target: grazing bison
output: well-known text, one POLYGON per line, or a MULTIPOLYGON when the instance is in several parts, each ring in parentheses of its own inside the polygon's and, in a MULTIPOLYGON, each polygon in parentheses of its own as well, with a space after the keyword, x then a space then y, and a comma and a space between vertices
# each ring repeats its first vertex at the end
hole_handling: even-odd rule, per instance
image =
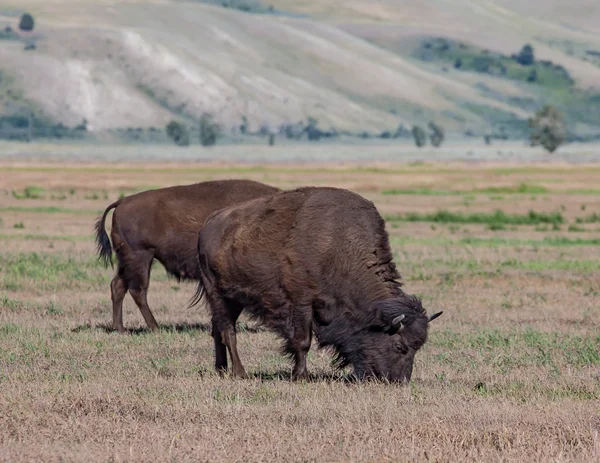
POLYGON ((284 339, 284 352, 294 358, 293 380, 307 377, 306 358, 314 331, 320 347, 328 346, 335 350, 337 367, 352 365, 357 378, 386 378, 390 381, 410 381, 415 353, 427 340, 428 322, 442 313, 428 317, 418 298, 404 293, 401 288, 400 276, 393 261, 384 221, 372 202, 348 190, 325 187, 303 187, 226 208, 209 215, 198 238, 198 256, 201 270, 199 284, 193 299, 193 305, 206 297, 211 310, 215 348, 215 368, 222 373, 227 370, 227 348, 233 364, 233 375, 247 377, 237 351, 235 323, 243 309, 284 339))
POLYGON ((125 295, 129 291, 150 329, 159 328, 147 302, 147 293, 152 262, 156 259, 163 264, 167 272, 178 280, 197 280, 199 276, 197 253, 197 236, 206 217, 215 210, 251 199, 281 191, 277 188, 250 180, 218 180, 146 191, 123 198, 108 206, 95 225, 97 249, 106 266, 113 265, 111 243, 105 230, 105 219, 110 209, 115 209, 113 214, 111 236, 118 263, 116 274, 110 285, 113 308, 113 329, 123 333, 122 306, 125 295))

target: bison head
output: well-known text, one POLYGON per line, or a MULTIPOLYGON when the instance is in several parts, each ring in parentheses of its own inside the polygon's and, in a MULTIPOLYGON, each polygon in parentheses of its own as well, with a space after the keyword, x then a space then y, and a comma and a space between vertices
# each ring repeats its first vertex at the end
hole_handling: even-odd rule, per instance
POLYGON ((374 304, 368 314, 368 319, 362 321, 362 326, 355 326, 356 320, 352 322, 353 326, 348 330, 343 338, 339 338, 336 347, 340 366, 353 364, 355 375, 360 379, 376 378, 396 382, 410 382, 415 354, 427 340, 428 323, 439 316, 442 311, 428 318, 418 298, 410 295, 402 295, 396 298, 380 301, 374 304))

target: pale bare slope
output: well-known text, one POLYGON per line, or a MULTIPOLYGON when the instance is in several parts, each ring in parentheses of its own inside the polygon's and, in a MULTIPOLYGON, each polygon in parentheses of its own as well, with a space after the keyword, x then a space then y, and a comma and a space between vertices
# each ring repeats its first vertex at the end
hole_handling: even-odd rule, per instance
MULTIPOLYGON (((278 0, 271 2, 278 9, 313 14, 312 20, 251 14, 194 2, 158 0, 132 1, 48 0, 25 0, 21 2, 7 1, 3 7, 27 8, 37 17, 36 31, 44 36, 35 52, 26 52, 20 43, 0 41, 0 69, 17 74, 26 96, 52 117, 72 125, 86 119, 91 130, 128 126, 162 126, 177 113, 197 119, 204 110, 213 113, 219 121, 231 126, 239 123, 242 115, 247 115, 253 128, 316 117, 322 126, 354 130, 383 130, 435 117, 450 130, 487 127, 481 116, 463 109, 466 102, 510 112, 521 118, 528 113, 484 95, 474 85, 480 81, 501 94, 525 96, 525 91, 512 84, 486 76, 454 72, 443 73, 364 40, 395 44, 414 34, 447 35, 503 51, 516 51, 526 40, 534 41, 539 56, 564 63, 582 86, 600 83, 600 69, 535 41, 535 36, 557 37, 600 42, 593 32, 568 29, 560 24, 560 7, 553 1, 554 9, 515 6, 515 1, 435 1, 425 17, 420 2, 382 0, 366 2, 333 0, 327 2, 278 0), (537 14, 542 10, 541 20, 523 14, 537 14)), ((589 9, 594 7, 586 0, 578 0, 589 9)), ((573 11, 568 18, 583 19, 573 11)))

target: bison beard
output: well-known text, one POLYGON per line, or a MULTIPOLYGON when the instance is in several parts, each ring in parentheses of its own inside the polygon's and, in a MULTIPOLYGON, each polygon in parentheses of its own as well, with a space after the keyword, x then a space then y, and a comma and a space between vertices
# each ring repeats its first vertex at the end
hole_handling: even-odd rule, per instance
POLYGON ((394 264, 384 221, 371 202, 350 191, 334 188, 305 187, 253 200, 218 211, 209 216, 198 238, 198 255, 200 266, 200 280, 193 304, 206 297, 211 310, 215 348, 215 367, 221 374, 227 370, 227 349, 233 364, 233 375, 247 377, 237 351, 235 323, 243 309, 281 336, 284 341, 284 352, 294 358, 293 379, 307 378, 306 358, 314 331, 320 347, 332 347, 336 353, 336 367, 352 365, 357 378, 384 378, 391 381, 410 381, 415 353, 427 340, 428 322, 440 314, 428 318, 418 298, 404 293, 401 288, 400 276, 394 264))
POLYGON ((117 272, 110 285, 113 308, 113 329, 124 333, 122 306, 125 295, 129 291, 151 330, 157 329, 158 325, 148 305, 147 298, 151 268, 154 258, 162 263, 168 274, 179 280, 198 280, 199 274, 196 250, 198 234, 206 217, 215 210, 251 199, 281 191, 277 188, 250 180, 217 180, 145 191, 123 198, 108 206, 95 225, 97 249, 100 259, 104 261, 105 266, 112 265, 113 246, 118 260, 117 272), (112 246, 104 226, 107 214, 114 208, 111 234, 112 246))

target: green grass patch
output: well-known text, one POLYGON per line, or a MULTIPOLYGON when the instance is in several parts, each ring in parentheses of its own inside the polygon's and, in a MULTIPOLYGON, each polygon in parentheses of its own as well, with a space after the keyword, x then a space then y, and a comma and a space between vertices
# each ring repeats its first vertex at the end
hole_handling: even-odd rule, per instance
POLYGON ((506 354, 510 355, 510 362, 514 366, 547 366, 549 357, 555 363, 580 368, 592 366, 600 366, 600 335, 596 334, 584 335, 577 335, 561 332, 544 332, 531 328, 507 330, 493 329, 483 329, 458 333, 452 330, 444 329, 433 331, 429 341, 433 347, 449 349, 456 352, 472 349, 502 358, 506 354))
POLYGON ((482 189, 474 190, 472 191, 478 193, 491 194, 545 194, 550 192, 547 188, 542 186, 537 185, 533 185, 522 183, 515 187, 511 186, 493 187, 489 187, 482 189))
POLYGON ((381 192, 384 195, 412 195, 435 196, 455 196, 465 194, 459 191, 437 190, 426 188, 416 188, 414 189, 388 189, 381 192))
POLYGON ((503 223, 492 223, 488 225, 487 224, 487 229, 488 229, 492 231, 502 231, 506 230, 507 226, 503 223))
POLYGON ((588 195, 600 195, 600 189, 569 189, 564 192, 565 193, 569 194, 588 195))
POLYGON ((492 213, 467 213, 455 212, 444 210, 440 210, 431 214, 421 214, 416 212, 396 215, 385 215, 385 220, 391 222, 399 221, 406 222, 426 222, 449 223, 462 223, 483 224, 498 227, 502 225, 528 225, 551 224, 556 225, 564 223, 564 218, 560 212, 548 213, 532 211, 531 209, 527 215, 508 214, 501 210, 497 210, 492 213))
POLYGON ((28 186, 20 193, 14 190, 12 192, 13 197, 17 199, 43 199, 46 192, 43 188, 35 186, 28 186))
POLYGON ((441 279, 443 283, 453 283, 458 278, 476 275, 491 277, 504 275, 513 270, 529 271, 541 274, 545 272, 567 272, 588 274, 594 272, 600 272, 600 260, 596 259, 582 260, 566 260, 562 259, 550 260, 521 260, 514 258, 501 260, 497 259, 451 258, 424 258, 416 260, 407 259, 395 252, 395 258, 402 262, 403 274, 409 279, 414 279, 421 275, 435 275, 436 279, 441 279))
MULTIPOLYGON (((481 189, 476 189, 464 191, 454 190, 437 190, 424 187, 423 188, 401 189, 387 189, 382 191, 382 195, 411 195, 434 196, 456 196, 480 194, 491 194, 495 195, 504 194, 545 194, 550 192, 546 187, 522 183, 516 186, 489 187, 481 189)), ((499 199, 503 199, 501 196, 499 199)))
POLYGON ((584 217, 580 217, 576 218, 576 223, 580 224, 585 223, 600 223, 600 214, 596 213, 594 213, 584 217))
MULTIPOLYGON (((77 287, 83 284, 106 284, 113 278, 113 272, 110 268, 106 270, 96 256, 80 255, 70 255, 30 252, 32 253, 0 253, 0 288, 7 290, 15 290, 21 288, 28 283, 33 282, 37 288, 44 290, 51 290, 61 288, 77 287)), ((167 281, 167 276, 164 267, 157 262, 153 269, 151 277, 153 281, 167 281)))
POLYGON ((496 237, 483 238, 479 237, 466 237, 458 239, 454 239, 443 237, 420 238, 392 236, 390 239, 392 246, 402 247, 408 245, 449 246, 457 246, 461 247, 465 246, 491 248, 510 247, 562 247, 585 246, 600 246, 600 238, 592 238, 588 239, 580 238, 558 237, 546 237, 540 240, 516 238, 496 237))
POLYGON ((507 246, 511 247, 522 246, 528 246, 537 247, 541 246, 558 247, 581 246, 600 246, 600 238, 592 239, 583 239, 579 238, 575 239, 564 237, 547 237, 542 240, 523 239, 515 238, 487 238, 467 237, 460 240, 460 244, 464 245, 488 247, 498 247, 507 246))

